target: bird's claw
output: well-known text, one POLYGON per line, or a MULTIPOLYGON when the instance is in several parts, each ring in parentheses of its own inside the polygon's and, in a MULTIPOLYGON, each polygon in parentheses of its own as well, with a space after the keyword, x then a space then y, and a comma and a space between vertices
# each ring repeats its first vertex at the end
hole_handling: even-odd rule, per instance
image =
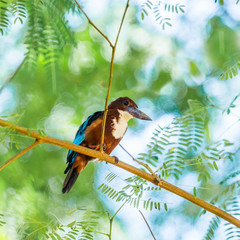
MULTIPOLYGON (((95 150, 96 151, 98 151, 100 148, 100 144, 98 145, 89 145, 88 147, 95 150)), ((104 142, 103 147, 104 152, 107 148, 107 146, 104 142)))
POLYGON ((119 158, 115 156, 113 156, 115 160, 115 164, 117 164, 119 162, 119 158))
POLYGON ((107 146, 104 142, 103 147, 104 152, 107 148, 107 146))

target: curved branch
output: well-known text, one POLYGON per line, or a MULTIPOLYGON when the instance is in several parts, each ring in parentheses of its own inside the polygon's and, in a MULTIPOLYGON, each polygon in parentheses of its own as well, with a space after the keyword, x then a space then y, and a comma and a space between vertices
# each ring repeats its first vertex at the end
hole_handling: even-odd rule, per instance
POLYGON ((169 183, 164 180, 159 178, 155 175, 152 175, 146 172, 128 164, 121 161, 115 162, 115 158, 108 155, 107 154, 84 147, 48 136, 42 136, 36 132, 30 131, 26 128, 16 125, 0 119, 0 126, 10 128, 11 130, 19 132, 33 138, 40 140, 41 142, 50 144, 73 150, 79 153, 86 155, 103 160, 123 169, 136 175, 162 188, 188 200, 189 201, 220 217, 225 220, 240 228, 240 221, 226 212, 218 208, 211 204, 206 202, 183 190, 169 183))
POLYGON ((83 9, 77 1, 78 0, 74 0, 76 4, 83 14, 84 14, 88 21, 90 25, 92 25, 100 34, 100 36, 101 34, 113 49, 113 45, 106 35, 93 23, 83 9))

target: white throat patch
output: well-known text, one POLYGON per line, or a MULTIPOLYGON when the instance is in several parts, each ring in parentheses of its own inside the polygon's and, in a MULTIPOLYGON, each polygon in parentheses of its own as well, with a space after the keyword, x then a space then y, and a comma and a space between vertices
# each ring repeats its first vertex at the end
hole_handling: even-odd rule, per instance
POLYGON ((115 117, 113 120, 113 126, 112 135, 117 139, 122 138, 126 131, 128 126, 128 122, 133 116, 129 113, 126 111, 118 110, 119 114, 120 114, 119 117, 118 122, 115 117))

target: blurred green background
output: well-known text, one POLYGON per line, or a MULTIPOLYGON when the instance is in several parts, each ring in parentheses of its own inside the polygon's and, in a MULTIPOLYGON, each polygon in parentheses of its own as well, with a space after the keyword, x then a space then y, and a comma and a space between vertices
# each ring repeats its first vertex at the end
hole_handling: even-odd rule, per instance
MULTIPOLYGON (((110 100, 123 96, 128 96, 137 102, 140 108, 154 120, 151 124, 134 120, 129 123, 130 127, 122 143, 134 156, 144 151, 156 126, 166 127, 176 116, 181 116, 188 108, 188 99, 198 100, 203 106, 215 105, 207 109, 205 127, 206 145, 222 139, 227 139, 235 144, 231 150, 234 154, 234 162, 219 162, 219 171, 214 173, 210 182, 199 188, 203 199, 209 200, 215 184, 234 170, 239 170, 239 102, 238 95, 240 91, 239 71, 240 43, 240 4, 234 0, 226 2, 209 0, 199 1, 181 1, 183 12, 161 9, 162 18, 170 18, 164 29, 153 10, 141 1, 131 1, 119 40, 114 63, 114 74, 110 100)), ((43 131, 48 135, 72 142, 80 124, 93 112, 104 109, 108 83, 111 53, 109 45, 86 20, 71 1, 12 1, 6 3, 25 7, 13 13, 8 10, 6 17, 9 21, 6 27, 1 27, 3 33, 0 37, 0 114, 3 119, 37 131, 43 131), (23 60, 23 65, 13 77, 12 76, 23 60)), ((81 208, 99 211, 99 216, 97 229, 102 232, 109 232, 109 223, 106 211, 113 215, 121 205, 106 197, 96 188, 103 182, 106 175, 113 170, 121 179, 132 175, 103 163, 91 162, 81 174, 76 184, 69 194, 61 194, 67 150, 45 144, 41 144, 3 170, 0 176, 0 222, 0 239, 47 239, 46 232, 51 233, 59 221, 64 225, 84 218, 85 210, 75 210, 81 208)), ((169 193, 162 191, 153 195, 168 204, 168 210, 143 211, 150 224, 157 239, 167 240, 182 239, 203 239, 212 215, 199 216, 199 208, 169 193)), ((114 42, 125 6, 125 1, 91 1, 80 2, 94 23, 114 42)), ((115 219, 113 227, 113 239, 152 239, 149 231, 137 209, 130 206, 124 206, 115 219)), ((1 140, 0 146, 1 164, 32 143, 31 138, 0 128, 1 140)), ((191 192, 193 187, 200 187, 189 167, 178 182, 171 177, 167 180, 191 192)), ((120 159, 134 164, 129 157, 118 147, 114 152, 120 159)), ((151 1, 159 8, 166 3, 176 5, 177 1, 151 1)), ((4 17, 4 1, 0 1, 1 10, 0 19, 6 24, 4 17)), ((225 239, 222 233, 224 228, 220 228, 216 235, 216 239, 225 239)), ((107 235, 95 234, 93 239, 107 239, 107 235)))

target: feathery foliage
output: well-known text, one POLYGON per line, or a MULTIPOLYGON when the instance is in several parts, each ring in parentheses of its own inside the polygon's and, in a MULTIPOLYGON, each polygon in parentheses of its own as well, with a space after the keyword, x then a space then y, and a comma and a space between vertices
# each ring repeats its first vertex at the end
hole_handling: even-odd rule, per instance
POLYGON ((93 240, 94 238, 94 233, 99 224, 100 212, 91 210, 90 209, 80 208, 81 209, 77 209, 70 211, 72 212, 68 215, 72 215, 77 212, 81 214, 81 218, 82 219, 73 221, 67 224, 63 224, 58 221, 55 222, 51 228, 46 231, 44 235, 48 238, 57 239, 74 239, 93 240))
MULTIPOLYGON (((103 219, 103 214, 102 212, 89 209, 83 207, 81 208, 73 209, 66 213, 68 218, 71 219, 63 223, 55 216, 51 216, 51 219, 47 222, 36 221, 33 219, 27 218, 23 220, 21 227, 19 230, 19 237, 21 234, 21 239, 49 239, 58 240, 65 239, 63 240, 76 239, 89 240, 93 240, 96 232, 99 227, 99 218, 102 217, 103 219), (29 224, 29 223, 36 229, 31 232, 27 232, 21 231, 25 226, 29 224)), ((0 214, 0 226, 7 223, 3 219, 4 214, 0 214)), ((107 234, 99 232, 100 234, 107 235, 107 234)))
POLYGON ((215 232, 219 227, 220 221, 219 217, 215 216, 216 217, 213 217, 209 224, 208 229, 203 239, 206 240, 210 240, 214 239, 215 233, 215 232))
POLYGON ((7 223, 4 221, 4 214, 0 213, 0 227, 4 225, 5 224, 7 223))
MULTIPOLYGON (((31 82, 21 77, 22 71, 19 76, 19 81, 13 83, 16 90, 20 89, 19 94, 20 101, 16 104, 16 109, 23 107, 22 102, 31 106, 20 125, 30 127, 43 125, 54 104, 64 102, 75 112, 73 122, 84 115, 83 109, 95 100, 87 101, 86 92, 88 96, 98 93, 98 100, 103 96, 101 92, 105 86, 105 81, 108 64, 102 50, 102 43, 95 41, 91 42, 92 35, 87 30, 81 33, 77 31, 74 37, 66 19, 68 11, 75 13, 79 10, 73 0, 0 0, 0 31, 2 35, 6 34, 13 24, 23 23, 22 41, 27 48, 25 69, 26 65, 34 76, 36 66, 39 73, 43 65, 54 91, 63 86, 61 93, 50 100, 47 94, 39 96, 41 91, 31 91, 47 79, 42 76, 31 82), (73 88, 71 84, 79 84, 79 74, 72 74, 70 66, 72 48, 64 48, 68 44, 74 47, 76 37, 86 49, 85 57, 92 58, 93 63, 90 69, 83 63, 87 70, 81 71, 81 77, 90 81, 80 81, 81 88, 73 88), (37 96, 45 102, 37 110, 33 110, 35 102, 31 100, 31 94, 37 96), (61 64, 67 70, 61 83, 57 82, 61 64), (63 64, 61 58, 65 49, 67 53, 63 64), (75 104, 80 97, 82 104, 75 104), (65 76, 72 80, 67 82, 65 76), (19 82, 23 85, 21 89, 19 82)), ((167 178, 171 181, 176 181, 191 172, 204 190, 217 188, 211 201, 215 205, 225 209, 230 213, 237 215, 239 208, 236 203, 239 192, 239 181, 235 179, 240 173, 235 172, 215 186, 214 178, 224 162, 230 165, 233 158, 232 143, 224 139, 212 143, 208 143, 208 122, 211 117, 206 110, 210 106, 204 106, 196 101, 189 101, 189 110, 182 115, 175 118, 168 127, 157 127, 144 153, 140 154, 139 160, 150 165, 154 172, 161 178, 167 178)), ((62 173, 60 167, 55 169, 56 159, 63 159, 63 151, 52 151, 50 146, 42 146, 48 150, 37 154, 38 149, 31 152, 32 160, 27 156, 13 165, 8 172, 4 172, 1 181, 1 188, 5 190, 5 195, 9 201, 4 207, 13 209, 10 204, 16 206, 12 193, 16 196, 14 191, 25 192, 22 185, 33 186, 31 193, 17 199, 30 199, 38 191, 46 206, 55 205, 47 210, 44 217, 42 212, 35 215, 31 212, 20 211, 21 217, 24 221, 19 224, 14 224, 15 230, 19 230, 18 236, 27 239, 94 239, 96 234, 101 234, 108 238, 107 234, 95 232, 105 218, 104 214, 97 213, 91 210, 83 209, 66 216, 58 215, 56 205, 67 207, 75 201, 89 201, 89 194, 93 197, 94 204, 99 200, 93 189, 88 189, 89 178, 93 173, 89 171, 91 164, 81 176, 85 181, 77 191, 73 190, 70 198, 57 196, 60 188, 49 184, 59 176, 62 180, 62 173), (25 219, 27 215, 39 220, 39 224, 25 219), (51 211, 57 212, 57 217, 52 220, 51 211), (49 160, 44 164, 37 159, 40 158, 49 160), (28 172, 22 180, 20 185, 19 177, 28 172), (41 181, 32 181, 40 178, 41 176, 41 181), (29 163, 22 164, 22 160, 29 163), (17 176, 15 168, 19 170, 17 176)), ((164 192, 141 179, 133 176, 126 179, 120 185, 115 173, 110 172, 106 177, 106 181, 100 185, 99 189, 108 199, 136 208, 142 208, 148 211, 157 210, 155 215, 151 212, 151 218, 161 215, 158 211, 168 211, 168 205, 158 196, 164 192)), ((154 67, 149 81, 159 82, 159 92, 153 87, 143 90, 137 79, 136 70, 143 71, 148 61, 153 59, 153 55, 149 52, 149 59, 140 54, 148 50, 147 45, 139 49, 129 40, 129 59, 126 63, 123 57, 122 64, 116 63, 117 73, 116 78, 124 80, 114 82, 112 92, 113 97, 123 93, 136 96, 136 100, 142 97, 149 97, 153 103, 162 103, 160 91, 163 85, 164 74, 157 78, 159 64, 154 67)), ((179 2, 145 0, 140 11, 142 20, 151 15, 163 29, 172 25, 171 18, 183 15, 186 7, 179 2)), ((168 97, 173 99, 179 112, 186 108, 185 100, 193 97, 203 102, 207 93, 211 96, 211 91, 206 92, 207 86, 203 83, 195 82, 201 89, 193 87, 187 81, 181 83, 186 92, 179 97, 179 90, 168 93, 168 97)), ((10 157, 27 142, 21 140, 28 137, 16 133, 14 129, 1 130, 0 146, 4 158, 10 157)), ((178 41, 174 34, 168 38, 170 51, 166 51, 169 62, 169 72, 166 70, 169 86, 174 87, 175 83, 174 71, 178 68, 178 62, 170 60, 173 56, 176 61, 186 48, 187 42, 178 41)), ((212 34, 220 24, 226 24, 216 36, 228 36, 228 31, 233 20, 224 12, 220 18, 219 25, 212 25, 212 34)), ((206 239, 213 239, 221 222, 216 216, 209 224, 206 239)), ((239 58, 236 63, 223 73, 222 79, 234 78, 239 72, 239 58)), ((225 225, 227 238, 237 238, 239 234, 231 225, 225 225)), ((214 39, 210 49, 207 53, 221 50, 214 39)), ((230 115, 236 104, 237 96, 225 111, 230 115)), ((0 225, 7 230, 5 211, 4 216, 0 214, 0 225)), ((194 67, 191 61, 190 74, 195 77, 204 69, 191 71, 194 67)), ((197 186, 193 188, 194 196, 201 196, 201 191, 197 192, 197 186)), ((38 208, 39 200, 38 196, 31 208, 38 208)), ((206 55, 202 47, 202 59, 197 62, 204 62, 206 55)), ((224 58, 218 68, 222 70, 227 58, 224 58)), ((206 33, 203 38, 198 38, 203 44, 208 33, 206 25, 206 33)), ((187 25, 189 20, 188 16, 180 21, 187 25)), ((172 107, 168 104, 162 111, 168 110, 172 107)), ((39 128, 38 133, 44 136, 44 131, 39 128)), ((29 204, 21 203, 21 208, 25 205, 31 210, 29 204)), ((104 24, 95 23, 101 30, 104 24)), ((214 67, 210 65, 208 69, 213 73, 214 67)), ((164 56, 162 51, 160 55, 156 53, 157 58, 164 56)), ((189 42, 192 36, 186 34, 189 42)), ((219 171, 218 178, 224 171, 219 171)), ((197 54, 193 48, 193 56, 197 54)), ((136 22, 131 27, 135 29, 136 22)), ((10 123, 15 119, 9 118, 10 123)), ((223 0, 216 1, 223 4, 223 0)), ((155 41, 148 41, 148 45, 155 41)), ((183 216, 190 217, 190 213, 183 216)), ((181 74, 182 69, 177 75, 181 74)))
POLYGON ((156 171, 162 178, 166 178, 172 175, 177 179, 179 179, 179 176, 187 165, 189 165, 185 163, 188 162, 191 166, 190 161, 194 162, 195 161, 194 157, 202 148, 204 140, 204 130, 205 108, 198 102, 190 100, 189 103, 189 109, 187 113, 181 117, 176 117, 173 121, 169 126, 162 128, 160 126, 156 129, 150 142, 147 147, 148 147, 147 153, 140 154, 139 160, 145 161, 147 163, 155 167, 156 171))
POLYGON ((53 91, 56 91, 56 86, 58 67, 63 48, 67 44, 75 45, 73 34, 68 25, 66 18, 66 13, 70 11, 75 12, 79 12, 78 9, 73 1, 59 0, 61 1, 53 0, 45 0, 41 1, 35 0, 18 0, 10 1, 0 0, 0 31, 2 35, 6 33, 11 23, 11 17, 15 17, 13 23, 20 21, 23 25, 23 19, 27 18, 27 27, 24 41, 27 49, 26 58, 29 70, 29 71, 33 72, 37 64, 41 61, 45 67, 48 78, 52 81, 52 87, 53 91))
MULTIPOLYGON (((218 171, 218 165, 219 161, 233 161, 233 154, 231 151, 232 143, 224 139, 218 141, 210 145, 206 141, 204 128, 207 112, 206 107, 197 101, 189 100, 189 108, 183 116, 175 118, 170 125, 163 128, 159 126, 154 132, 150 143, 148 144, 146 153, 141 153, 138 159, 150 165, 156 174, 161 178, 167 178, 171 176, 178 180, 185 170, 190 170, 196 174, 198 181, 205 184, 211 180, 212 171, 218 171)), ((130 177, 124 180, 125 185, 120 190, 116 190, 113 186, 113 182, 118 176, 111 172, 106 177, 107 183, 102 183, 98 189, 109 198, 117 202, 124 201, 128 204, 136 208, 140 207, 151 211, 155 209, 159 210, 165 208, 167 211, 167 204, 154 200, 151 195, 151 191, 156 193, 160 188, 149 186, 148 182, 136 176, 130 177)), ((216 226, 217 221, 215 218, 209 227, 208 238, 216 226)), ((197 191, 195 186, 193 190, 194 195, 197 196, 197 191)), ((211 202, 215 204, 217 200, 211 202)))
POLYGON ((10 2, 6 0, 1 0, 0 3, 0 31, 2 35, 4 34, 6 30, 9 26, 10 24, 9 15, 8 17, 10 10, 10 2))
MULTIPOLYGON (((30 137, 17 133, 19 132, 15 132, 15 129, 11 128, 1 128, 0 131, 0 146, 1 146, 7 149, 12 149, 14 148, 18 150, 21 148, 26 147, 26 142, 22 140, 24 139, 28 139, 30 137)), ((8 116, 1 116, 1 118, 15 123, 16 124, 18 124, 22 117, 23 117, 24 113, 20 114, 12 114, 8 116)), ((32 139, 31 140, 32 142, 32 139)))
POLYGON ((37 1, 28 1, 26 4, 26 9, 27 7, 29 17, 28 22, 27 33, 25 43, 27 46, 28 52, 26 53, 27 61, 29 69, 33 68, 41 58, 39 57, 43 57, 43 63, 49 78, 52 80, 52 88, 55 93, 56 90, 57 72, 59 60, 63 47, 68 43, 74 44, 74 39, 65 19, 66 12, 74 9, 73 5, 69 4, 65 5, 65 1, 58 1, 54 0, 46 1, 37 1))
POLYGON ((224 80, 232 79, 232 78, 237 76, 239 74, 240 66, 240 58, 239 56, 236 60, 236 63, 233 65, 228 67, 226 71, 225 71, 221 74, 221 78, 219 79, 224 80))
MULTIPOLYGON (((185 160, 192 159, 201 148, 204 140, 204 129, 205 109, 199 102, 193 101, 189 101, 189 109, 185 115, 181 117, 177 117, 170 125, 164 128, 159 128, 154 131, 151 142, 147 146, 148 149, 146 153, 141 153, 138 159, 145 162, 154 168, 159 177, 166 178, 173 175, 177 180, 181 174, 184 168, 186 168, 185 160), (164 159, 163 162, 158 159, 164 159)), ((118 176, 113 173, 109 173, 106 177, 107 183, 102 183, 98 189, 109 198, 115 200, 116 202, 123 201, 137 209, 141 205, 144 209, 152 211, 154 209, 160 210, 162 204, 167 211, 167 207, 166 203, 161 203, 149 197, 149 191, 153 190, 155 192, 161 190, 161 188, 149 186, 147 181, 136 176, 130 177, 124 180, 125 184, 121 190, 117 190, 107 184, 110 183, 118 176)), ((213 155, 213 153, 209 153, 209 155, 213 155)), ((195 158, 192 162, 196 161, 195 158)), ((198 169, 199 172, 203 173, 198 169)))
POLYGON ((22 25, 23 23, 23 19, 25 19, 27 14, 26 12, 25 1, 26 0, 17 0, 12 3, 12 7, 11 11, 14 17, 15 17, 14 21, 14 25, 18 20, 22 25))
POLYGON ((22 25, 23 23, 24 18, 25 19, 27 15, 26 8, 26 0, 15 0, 9 1, 5 0, 1 0, 0 3, 0 31, 2 35, 6 34, 11 24, 11 20, 12 16, 14 19, 13 23, 15 24, 18 20, 22 25))
MULTIPOLYGON (((225 203, 226 205, 226 211, 231 214, 231 215, 236 217, 240 215, 240 210, 239 197, 234 196, 233 198, 229 200, 225 203)), ((233 239, 239 239, 240 237, 240 229, 228 222, 224 224, 225 230, 225 234, 226 240, 233 239)))
POLYGON ((130 177, 124 180, 125 185, 124 185, 120 191, 115 189, 107 184, 110 183, 117 177, 117 175, 111 172, 105 177, 105 180, 109 183, 103 183, 97 188, 104 194, 109 198, 116 201, 117 202, 124 202, 129 205, 134 207, 135 208, 139 208, 141 207, 147 210, 151 211, 155 209, 159 211, 161 210, 161 206, 162 204, 162 208, 167 209, 166 205, 167 204, 162 202, 156 201, 150 197, 148 197, 149 193, 159 191, 161 190, 161 188, 148 186, 146 185, 148 184, 146 180, 144 180, 137 176, 130 177))
MULTIPOLYGON (((239 179, 240 171, 235 171, 229 175, 219 183, 220 189, 220 191, 217 191, 216 196, 210 201, 213 205, 214 204, 218 205, 218 207, 222 208, 226 211, 233 216, 238 217, 240 214, 239 196, 240 190, 240 181, 239 179)), ((217 217, 213 217, 209 224, 209 226, 206 234, 204 239, 211 240, 213 240, 220 223, 224 221, 223 220, 217 217)), ((224 222, 223 227, 224 225, 225 235, 225 239, 238 239, 240 236, 240 229, 231 224, 224 222)), ((206 212, 202 211, 202 214, 206 212)))
POLYGON ((146 0, 141 6, 141 17, 143 21, 145 17, 149 16, 149 14, 153 13, 155 18, 155 21, 159 23, 159 25, 161 25, 163 30, 165 29, 166 25, 171 26, 172 26, 170 17, 165 17, 163 16, 163 12, 167 13, 176 14, 180 13, 184 13, 184 8, 185 6, 179 3, 175 4, 170 4, 166 2, 160 1, 155 1, 153 4, 151 0, 146 0))
POLYGON ((151 141, 148 145, 148 149, 146 153, 140 154, 139 160, 146 162, 155 168, 156 173, 158 173, 161 178, 167 178, 172 175, 178 180, 183 171, 189 168, 194 172, 198 174, 198 181, 202 181, 207 182, 211 177, 211 170, 218 170, 217 162, 222 161, 232 161, 233 153, 227 149, 233 145, 233 144, 226 140, 221 140, 209 145, 206 143, 204 130, 206 111, 204 106, 198 102, 190 100, 189 103, 189 110, 181 117, 175 118, 171 124, 164 128, 158 127, 153 134, 151 141))

